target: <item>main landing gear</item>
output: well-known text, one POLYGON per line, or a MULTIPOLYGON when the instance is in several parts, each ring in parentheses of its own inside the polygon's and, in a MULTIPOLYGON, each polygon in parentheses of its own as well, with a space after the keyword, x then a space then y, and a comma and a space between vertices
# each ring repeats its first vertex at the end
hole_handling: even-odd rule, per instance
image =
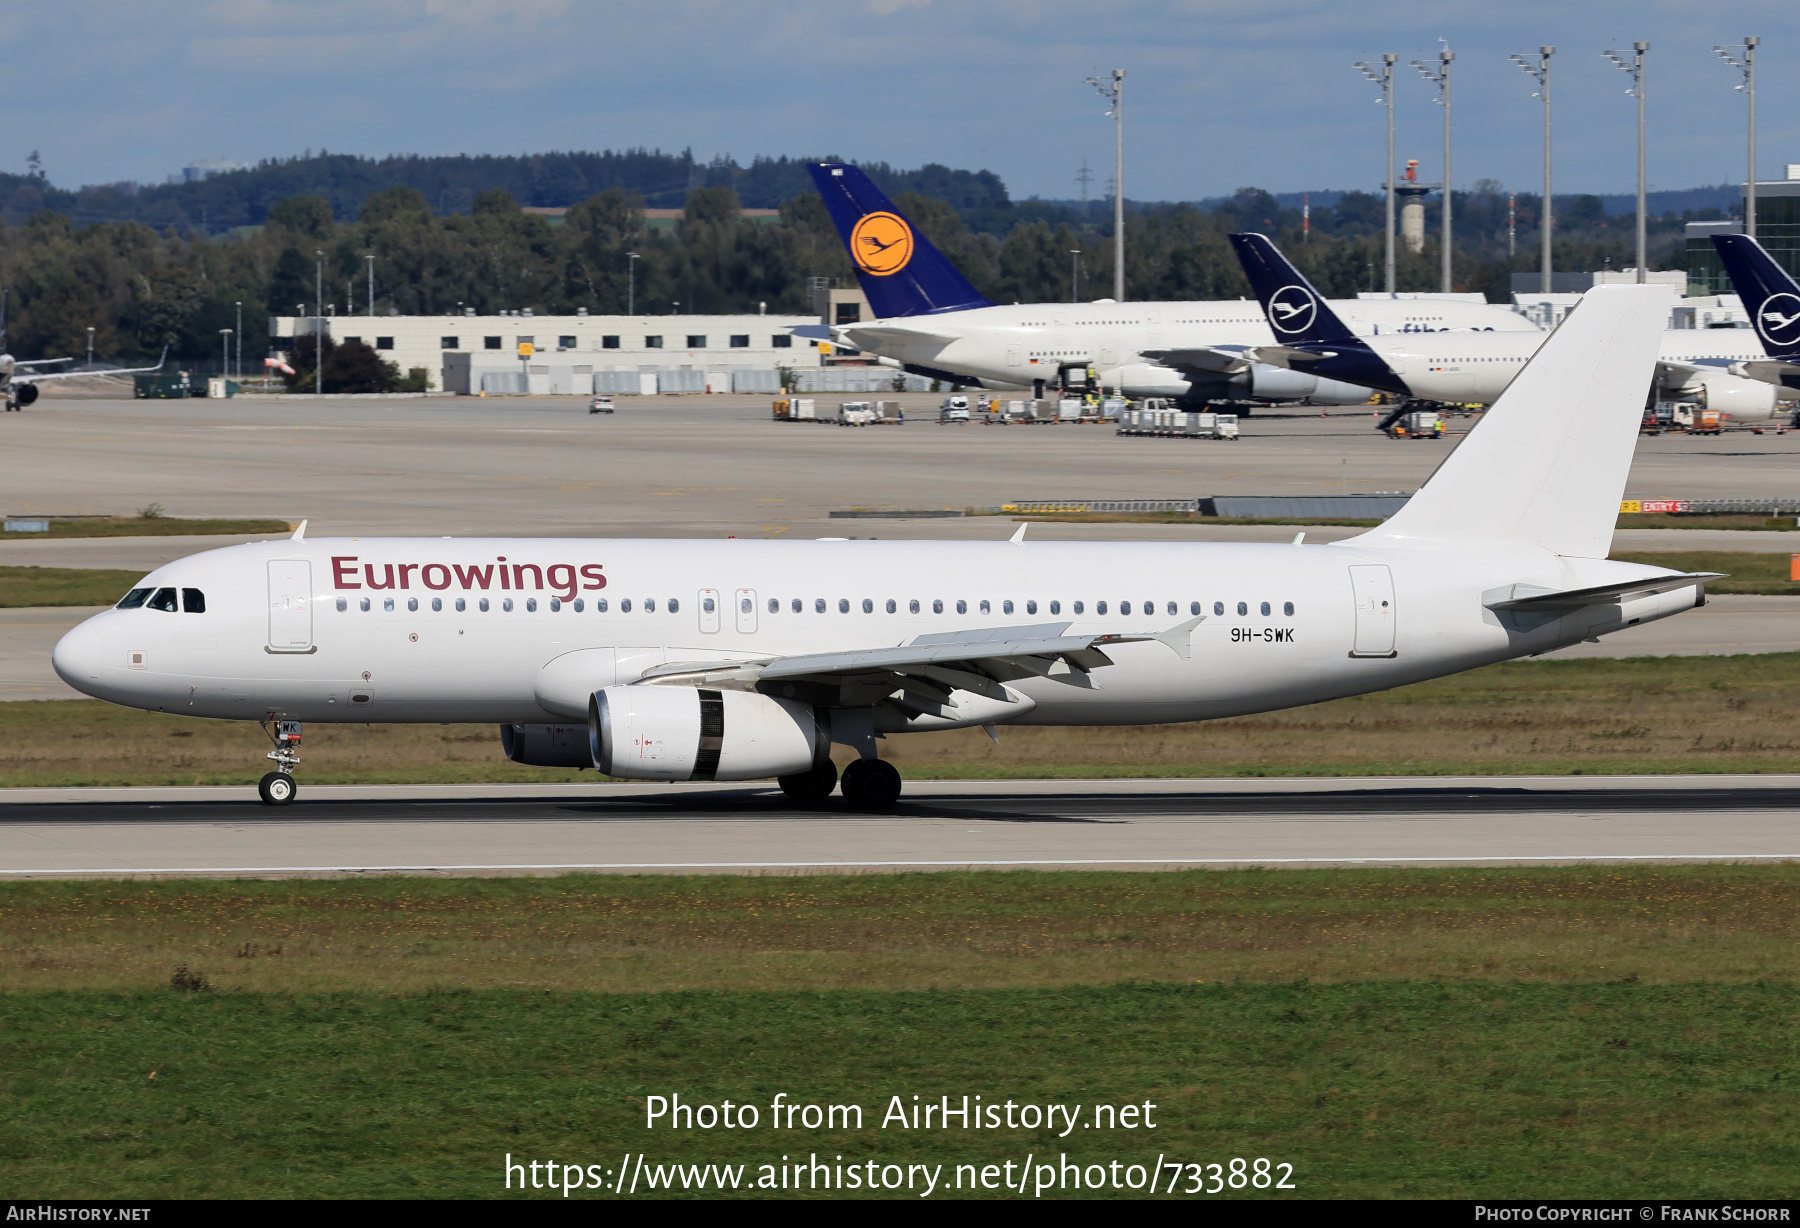
POLYGON ((901 776, 892 765, 882 760, 868 758, 854 761, 845 768, 840 781, 836 767, 829 760, 807 772, 778 778, 778 783, 785 794, 797 802, 816 803, 824 801, 836 789, 840 788, 847 805, 854 810, 872 812, 888 810, 897 802, 902 790, 901 776))
POLYGON ((261 724, 276 748, 265 756, 278 764, 278 770, 267 773, 259 782, 258 790, 263 803, 272 806, 287 806, 297 794, 297 784, 291 772, 298 764, 302 730, 302 722, 281 720, 273 722, 273 730, 267 721, 261 724))

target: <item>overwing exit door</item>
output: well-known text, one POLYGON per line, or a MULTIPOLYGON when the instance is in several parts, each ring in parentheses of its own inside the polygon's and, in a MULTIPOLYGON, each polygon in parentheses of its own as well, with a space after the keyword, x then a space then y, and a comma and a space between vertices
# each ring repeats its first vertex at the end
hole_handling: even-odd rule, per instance
POLYGON ((1395 640, 1396 611, 1391 570, 1385 565, 1358 565, 1349 567, 1355 603, 1354 646, 1349 655, 1353 657, 1396 657, 1395 640))
POLYGON ((267 649, 276 653, 305 653, 313 651, 311 572, 309 560, 268 560, 267 568, 269 615, 267 649))

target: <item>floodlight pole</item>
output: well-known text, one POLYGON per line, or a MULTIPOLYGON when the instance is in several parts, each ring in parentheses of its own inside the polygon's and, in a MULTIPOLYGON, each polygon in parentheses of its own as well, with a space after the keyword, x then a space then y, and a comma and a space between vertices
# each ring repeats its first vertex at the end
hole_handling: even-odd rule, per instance
POLYGON ((1395 207, 1394 162, 1394 118, 1392 85, 1393 67, 1398 58, 1396 53, 1384 53, 1379 71, 1367 61, 1354 64, 1368 80, 1380 86, 1381 94, 1377 104, 1386 107, 1385 246, 1385 290, 1391 296, 1395 291, 1395 207))
POLYGON ((318 314, 315 318, 315 397, 322 397, 322 339, 323 318, 322 285, 323 255, 322 250, 316 250, 316 301, 315 305, 318 314))
POLYGON ((368 314, 372 319, 375 313, 374 305, 373 262, 375 257, 373 253, 368 253, 364 256, 367 262, 368 278, 368 314))
POLYGON ((1429 81, 1437 85, 1439 92, 1438 101, 1444 110, 1443 123, 1443 157, 1441 287, 1443 293, 1451 293, 1453 288, 1452 241, 1451 135, 1451 96, 1450 65, 1455 55, 1447 46, 1439 53, 1439 67, 1435 70, 1425 61, 1413 61, 1412 65, 1429 81))
POLYGON ((1756 113, 1755 78, 1755 51, 1760 42, 1760 36, 1745 36, 1741 62, 1725 47, 1715 45, 1714 51, 1729 65, 1740 70, 1743 80, 1735 89, 1747 94, 1748 103, 1747 172, 1744 223, 1744 233, 1753 239, 1756 234, 1756 113))
POLYGON ((1097 72, 1086 80, 1112 105, 1107 116, 1116 119, 1116 141, 1114 189, 1114 299, 1120 302, 1125 301, 1125 243, 1123 173, 1123 114, 1122 93, 1126 70, 1112 69, 1110 80, 1098 76, 1097 72))
POLYGON ((635 314, 634 306, 635 290, 635 263, 640 257, 638 253, 632 252, 624 253, 628 259, 628 317, 635 314))
POLYGON ((1604 54, 1617 67, 1631 76, 1633 86, 1626 92, 1637 101, 1638 147, 1637 162, 1636 245, 1637 282, 1641 284, 1647 281, 1646 254, 1645 106, 1644 74, 1645 70, 1645 54, 1651 45, 1646 40, 1633 43, 1634 56, 1628 61, 1618 52, 1608 50, 1604 54))
POLYGON ((239 300, 235 303, 236 313, 236 330, 235 334, 236 360, 234 367, 234 377, 242 381, 242 304, 239 300))
POLYGON ((1540 225, 1541 249, 1541 292, 1547 294, 1553 291, 1552 241, 1553 219, 1551 165, 1551 75, 1550 60, 1556 49, 1553 45, 1545 45, 1540 47, 1538 62, 1534 64, 1522 55, 1511 55, 1512 61, 1537 82, 1540 90, 1534 95, 1543 101, 1543 173, 1544 181, 1540 225))
POLYGON ((1079 303, 1079 257, 1082 253, 1082 249, 1071 249, 1071 303, 1079 303))

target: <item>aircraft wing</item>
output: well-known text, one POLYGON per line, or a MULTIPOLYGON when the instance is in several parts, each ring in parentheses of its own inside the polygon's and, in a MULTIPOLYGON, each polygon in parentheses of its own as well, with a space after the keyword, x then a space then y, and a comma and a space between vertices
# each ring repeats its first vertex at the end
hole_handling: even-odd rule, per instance
POLYGON ((835 330, 841 334, 840 344, 849 343, 863 349, 879 352, 883 345, 902 345, 923 342, 947 345, 957 340, 956 336, 932 333, 922 329, 910 327, 884 328, 878 325, 844 325, 835 330))
POLYGON ((1699 585, 1710 579, 1723 578, 1726 573, 1685 573, 1660 576, 1617 584, 1570 590, 1550 590, 1527 584, 1517 584, 1485 594, 1484 607, 1494 610, 1545 610, 1598 605, 1664 593, 1681 587, 1699 585))
POLYGON ((1800 362, 1777 359, 1749 360, 1733 364, 1730 369, 1733 374, 1740 374, 1748 378, 1789 388, 1800 387, 1800 362))
POLYGON ((69 357, 55 359, 20 361, 15 361, 15 368, 60 364, 74 361, 69 357))
POLYGON ((926 703, 922 711, 956 707, 950 692, 960 690, 1008 703, 1012 698, 1001 684, 1037 676, 1092 689, 1091 671, 1113 664, 1104 647, 1127 642, 1160 641, 1184 658, 1191 654, 1190 633, 1206 618, 1203 614, 1158 633, 1107 633, 1067 634, 1068 622, 977 629, 920 636, 907 645, 780 657, 762 661, 673 663, 649 670, 637 684, 734 685, 761 689, 768 684, 791 685, 813 694, 833 688, 841 698, 848 690, 869 704, 901 692, 901 705, 926 703))
POLYGON ((1323 349, 1316 350, 1277 345, 1254 347, 1245 351, 1246 357, 1253 361, 1275 366, 1288 367, 1292 361, 1304 363, 1339 357, 1337 351, 1323 349))
POLYGON ((1250 346, 1214 346, 1190 348, 1153 350, 1141 351, 1143 356, 1160 365, 1182 372, 1198 372, 1216 375, 1231 375, 1240 373, 1254 364, 1248 355, 1250 346))
MULTIPOLYGON (((166 347, 156 366, 139 368, 113 368, 101 371, 76 371, 38 374, 30 372, 15 375, 12 382, 16 384, 34 384, 48 381, 86 376, 110 376, 160 371, 165 365, 167 352, 166 347)), ((45 360, 49 361, 69 361, 67 360, 45 360)))

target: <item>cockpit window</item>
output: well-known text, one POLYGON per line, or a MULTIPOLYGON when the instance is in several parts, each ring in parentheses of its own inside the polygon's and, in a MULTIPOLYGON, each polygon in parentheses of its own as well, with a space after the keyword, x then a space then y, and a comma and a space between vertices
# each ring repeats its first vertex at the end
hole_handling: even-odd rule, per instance
POLYGON ((158 588, 146 604, 148 609, 170 612, 176 611, 177 607, 176 589, 172 587, 158 588))
POLYGON ((118 603, 116 609, 132 609, 141 607, 150 596, 154 590, 150 588, 136 588, 129 591, 118 603))
POLYGON ((183 610, 188 613, 204 613, 206 609, 206 601, 203 591, 195 588, 183 588, 182 593, 182 602, 183 610))

